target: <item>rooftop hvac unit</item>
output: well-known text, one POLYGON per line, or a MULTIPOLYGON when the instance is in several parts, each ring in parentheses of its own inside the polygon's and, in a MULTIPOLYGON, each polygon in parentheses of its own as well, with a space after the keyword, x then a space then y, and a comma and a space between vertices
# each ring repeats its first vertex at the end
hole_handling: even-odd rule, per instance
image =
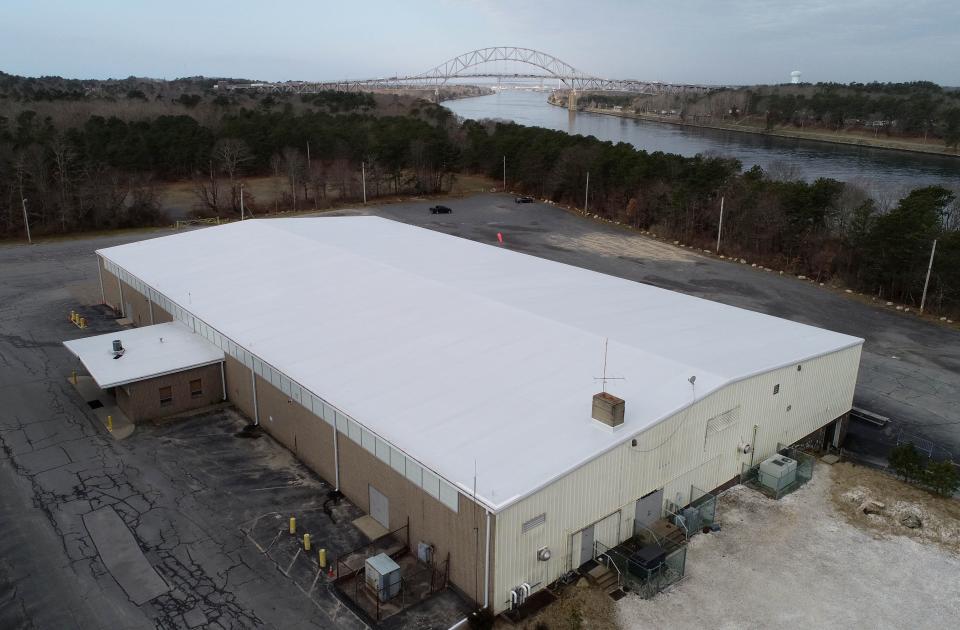
POLYGON ((758 479, 760 484, 774 491, 779 492, 796 481, 797 465, 796 460, 777 454, 763 461, 759 467, 759 474, 758 479))
POLYGON ((399 594, 401 582, 400 569, 399 565, 384 552, 366 559, 365 568, 365 582, 368 589, 378 594, 380 601, 385 602, 399 594))

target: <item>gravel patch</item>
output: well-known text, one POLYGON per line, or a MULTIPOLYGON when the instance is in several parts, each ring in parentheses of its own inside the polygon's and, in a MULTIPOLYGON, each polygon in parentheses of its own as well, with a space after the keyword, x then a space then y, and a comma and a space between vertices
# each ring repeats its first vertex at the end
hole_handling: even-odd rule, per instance
MULTIPOLYGON (((892 520, 887 516, 861 514, 864 526, 851 523, 834 502, 835 485, 842 485, 851 467, 832 468, 818 464, 813 479, 805 487, 777 502, 739 485, 721 496, 719 513, 724 527, 720 533, 696 536, 690 541, 685 580, 650 601, 630 596, 617 603, 617 615, 622 628, 707 628, 738 629, 784 627, 792 623, 802 628, 952 628, 960 614, 960 557, 941 546, 899 534, 887 527, 883 533, 868 525, 872 519, 892 520)), ((851 484, 845 501, 851 506, 873 494, 870 488, 851 484)), ((889 511, 896 514, 916 509, 914 501, 889 511)))

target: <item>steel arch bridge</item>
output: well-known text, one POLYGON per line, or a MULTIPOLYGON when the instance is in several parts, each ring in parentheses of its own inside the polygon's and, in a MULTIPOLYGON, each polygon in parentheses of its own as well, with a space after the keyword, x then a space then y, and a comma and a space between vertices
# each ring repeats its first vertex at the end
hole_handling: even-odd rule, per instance
POLYGON ((227 86, 231 89, 245 89, 306 94, 330 90, 345 91, 360 91, 374 89, 418 88, 435 89, 446 85, 449 81, 480 78, 557 80, 568 89, 576 91, 612 91, 645 94, 704 93, 714 88, 698 85, 685 85, 627 79, 608 79, 582 72, 556 57, 547 53, 529 48, 500 46, 478 49, 462 54, 419 74, 368 79, 316 82, 257 83, 227 86), (497 62, 515 62, 530 68, 528 72, 511 72, 484 70, 482 66, 497 62))

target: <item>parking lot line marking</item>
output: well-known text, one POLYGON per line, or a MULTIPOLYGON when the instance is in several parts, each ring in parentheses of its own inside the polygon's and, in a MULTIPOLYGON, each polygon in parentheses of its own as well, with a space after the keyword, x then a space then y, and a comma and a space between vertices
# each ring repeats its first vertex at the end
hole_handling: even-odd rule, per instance
POLYGON ((296 553, 293 557, 284 574, 289 578, 289 573, 300 554, 302 549, 298 548, 296 553))

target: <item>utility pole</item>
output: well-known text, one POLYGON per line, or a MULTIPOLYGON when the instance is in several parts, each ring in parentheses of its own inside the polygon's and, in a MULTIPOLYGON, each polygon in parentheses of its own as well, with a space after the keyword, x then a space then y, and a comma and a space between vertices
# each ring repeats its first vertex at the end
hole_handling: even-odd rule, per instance
POLYGON ((241 221, 243 221, 245 217, 244 202, 244 185, 242 182, 240 185, 240 201, 241 217, 241 221))
POLYGON ((28 244, 32 244, 32 240, 31 236, 28 216, 26 202, 27 204, 27 199, 22 197, 23 216, 26 230, 26 234, 28 239, 28 244))
POLYGON ((308 140, 306 143, 306 155, 307 159, 308 171, 309 172, 311 167, 311 163, 310 144, 308 140))
POLYGON ((589 188, 589 170, 586 174, 585 200, 584 208, 584 212, 587 212, 588 208, 589 188))
POLYGON ((362 172, 362 179, 363 201, 364 205, 366 205, 367 201, 365 181, 365 162, 361 162, 362 172))
POLYGON ((503 159, 503 191, 506 192, 506 158, 504 154, 503 159))
POLYGON ((937 239, 934 239, 932 247, 922 295, 920 310, 921 315, 924 309, 928 286, 937 243, 937 239))
POLYGON ((721 234, 722 232, 723 212, 724 208, 724 198, 722 195, 721 199, 720 210, 720 215, 718 228, 717 243, 715 253, 719 254, 721 234))

